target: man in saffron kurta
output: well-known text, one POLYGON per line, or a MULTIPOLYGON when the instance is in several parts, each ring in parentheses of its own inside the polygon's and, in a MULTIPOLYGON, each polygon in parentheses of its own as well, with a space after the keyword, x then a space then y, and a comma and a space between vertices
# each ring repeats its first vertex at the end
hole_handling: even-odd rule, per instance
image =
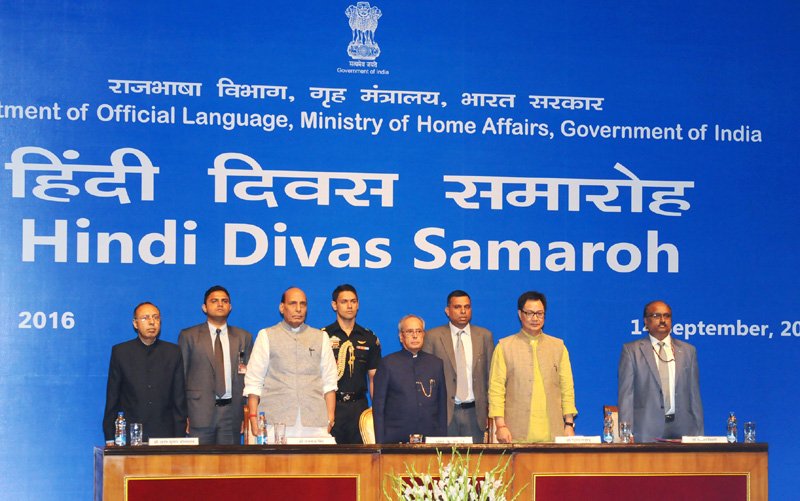
POLYGON ((502 443, 523 442, 552 442, 556 436, 574 436, 574 419, 577 414, 575 403, 573 379, 568 352, 562 340, 543 333, 546 299, 543 294, 531 290, 521 295, 518 301, 518 313, 522 328, 519 332, 501 340, 494 352, 491 368, 489 387, 489 416, 494 418, 497 440, 502 443))

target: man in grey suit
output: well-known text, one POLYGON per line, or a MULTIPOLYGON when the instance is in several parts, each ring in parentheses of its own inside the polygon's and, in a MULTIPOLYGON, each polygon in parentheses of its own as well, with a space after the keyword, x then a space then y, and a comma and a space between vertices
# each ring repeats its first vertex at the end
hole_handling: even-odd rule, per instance
POLYGON ((189 419, 186 433, 192 437, 199 437, 199 444, 239 444, 242 427, 244 399, 243 395, 246 366, 252 349, 252 335, 248 331, 226 324, 232 307, 229 293, 224 287, 216 285, 206 291, 202 308, 207 317, 207 322, 181 330, 178 343, 182 352, 185 373, 187 402, 189 419))
POLYGON ((619 421, 631 423, 635 441, 640 442, 651 442, 659 438, 675 439, 685 435, 704 435, 703 409, 700 395, 698 366, 695 348, 689 344, 671 337, 672 310, 664 301, 652 301, 644 307, 644 323, 649 333, 648 337, 624 344, 620 360, 618 372, 618 393, 619 421))
POLYGON ((471 324, 472 313, 470 296, 463 290, 455 290, 448 295, 445 313, 449 320, 448 324, 428 330, 422 350, 443 359, 447 397, 448 436, 471 436, 474 443, 483 443, 487 425, 488 407, 487 393, 489 372, 494 348, 493 334, 488 330, 471 324))

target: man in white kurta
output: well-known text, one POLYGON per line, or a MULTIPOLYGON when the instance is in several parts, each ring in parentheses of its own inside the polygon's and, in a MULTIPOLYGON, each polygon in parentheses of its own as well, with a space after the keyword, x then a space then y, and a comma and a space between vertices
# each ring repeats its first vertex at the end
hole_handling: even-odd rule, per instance
POLYGON ((305 324, 307 309, 307 300, 303 291, 297 288, 290 288, 283 294, 279 308, 283 320, 277 324, 259 331, 247 368, 244 393, 248 398, 248 407, 252 434, 258 434, 257 416, 259 412, 264 412, 268 423, 285 423, 287 437, 328 437, 334 424, 335 404, 335 392, 337 388, 337 370, 328 335, 305 324))

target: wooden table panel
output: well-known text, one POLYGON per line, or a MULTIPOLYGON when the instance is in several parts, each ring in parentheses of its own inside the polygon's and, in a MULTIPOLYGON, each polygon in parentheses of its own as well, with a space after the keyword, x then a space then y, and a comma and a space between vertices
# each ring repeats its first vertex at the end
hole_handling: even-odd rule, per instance
MULTIPOLYGON (((382 485, 389 473, 405 473, 407 464, 413 464, 418 472, 428 472, 428 463, 435 471, 437 447, 431 445, 285 446, 224 446, 95 448, 95 499, 125 500, 125 478, 203 477, 214 478, 230 476, 355 476, 358 480, 358 501, 382 500, 382 485)), ((670 444, 598 445, 523 444, 507 446, 493 444, 457 447, 462 454, 470 453, 473 467, 477 467, 478 456, 482 453, 479 474, 491 469, 500 462, 512 458, 506 476, 514 475, 513 492, 525 487, 522 499, 534 499, 534 475, 590 476, 595 475, 635 475, 638 479, 630 483, 639 485, 639 478, 648 476, 745 474, 748 479, 750 501, 768 500, 768 449, 766 444, 723 444, 681 445, 670 444)), ((440 445, 445 461, 449 461, 452 447, 440 445)))
POLYGON ((279 476, 308 476, 355 477, 359 485, 359 496, 361 500, 373 500, 372 492, 379 479, 379 456, 371 451, 360 451, 356 453, 318 453, 316 447, 302 449, 293 448, 285 452, 277 450, 263 450, 255 454, 246 447, 223 450, 202 451, 203 447, 189 447, 201 450, 193 454, 183 449, 176 455, 163 450, 153 453, 146 449, 126 451, 130 454, 104 454, 102 478, 103 500, 125 500, 125 478, 160 477, 207 477, 252 476, 266 477, 279 476))

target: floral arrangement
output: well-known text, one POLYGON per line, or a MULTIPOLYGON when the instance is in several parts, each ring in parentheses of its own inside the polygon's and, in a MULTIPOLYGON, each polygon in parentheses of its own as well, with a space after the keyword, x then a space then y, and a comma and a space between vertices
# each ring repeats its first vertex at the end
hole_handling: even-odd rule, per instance
POLYGON ((469 453, 462 455, 454 446, 449 462, 445 464, 441 451, 437 451, 437 470, 432 474, 429 462, 428 473, 417 472, 413 465, 405 464, 407 471, 403 474, 390 474, 390 492, 384 487, 384 496, 388 499, 415 501, 512 501, 519 497, 519 492, 508 499, 513 475, 505 484, 503 479, 510 462, 510 457, 479 477, 481 454, 474 469, 474 473, 470 474, 470 458, 469 453))

